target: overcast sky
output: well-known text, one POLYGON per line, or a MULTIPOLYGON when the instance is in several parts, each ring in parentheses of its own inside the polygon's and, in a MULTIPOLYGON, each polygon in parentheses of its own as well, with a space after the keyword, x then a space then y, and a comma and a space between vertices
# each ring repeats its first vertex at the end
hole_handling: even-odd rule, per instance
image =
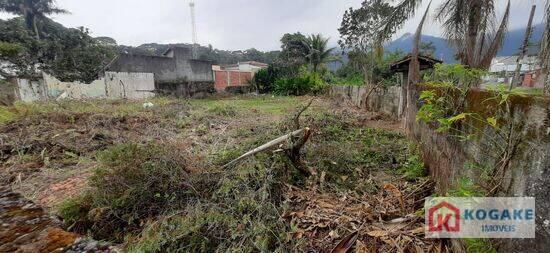
MULTIPOLYGON (((338 30, 344 11, 350 7, 358 7, 363 0, 196 0, 196 12, 199 44, 212 44, 215 48, 233 50, 256 48, 260 50, 279 50, 279 40, 283 33, 299 31, 306 34, 321 33, 331 38, 331 44, 335 44, 339 37, 338 30)), ((189 0, 56 0, 59 7, 69 10, 71 14, 53 16, 54 20, 68 27, 84 26, 90 28, 93 36, 108 36, 114 38, 120 44, 136 46, 145 43, 166 43, 191 42, 191 33, 189 0)), ((531 4, 538 4, 535 24, 543 21, 543 5, 546 0, 512 0, 512 14, 509 26, 512 29, 526 26, 531 4)), ((424 29, 425 34, 440 35, 440 26, 431 20, 424 29)), ((412 18, 397 36, 407 32, 413 32, 418 24, 420 17, 412 18)), ((503 12, 504 0, 495 0, 500 4, 499 15, 503 12)), ((434 0, 433 6, 437 6, 444 0, 434 0)), ((0 14, 0 18, 9 18, 7 14, 0 14)), ((427 3, 425 4, 418 13, 422 13, 427 3)))

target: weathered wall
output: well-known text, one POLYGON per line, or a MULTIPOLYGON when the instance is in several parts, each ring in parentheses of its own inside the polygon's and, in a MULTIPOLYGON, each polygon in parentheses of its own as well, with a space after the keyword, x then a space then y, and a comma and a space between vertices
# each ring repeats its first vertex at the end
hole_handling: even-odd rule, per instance
MULTIPOLYGON (((499 252, 546 252, 550 247, 550 171, 550 97, 534 96, 532 97, 516 97, 511 100, 513 112, 509 117, 514 124, 514 130, 523 141, 511 162, 510 171, 506 174, 502 189, 498 194, 502 196, 523 196, 536 198, 537 229, 536 239, 513 239, 501 241, 499 252)), ((479 170, 468 168, 475 162, 484 165, 492 165, 495 161, 495 140, 502 140, 492 128, 481 125, 476 128, 465 125, 459 130, 469 133, 474 133, 482 137, 469 141, 459 141, 456 137, 452 137, 448 134, 439 133, 431 126, 413 119, 420 104, 415 106, 411 106, 407 112, 413 120, 407 126, 408 135, 417 142, 422 152, 424 162, 431 176, 436 182, 436 191, 440 194, 444 194, 456 185, 460 178, 466 177, 478 182, 482 181, 479 170)), ((486 91, 472 90, 466 100, 466 111, 489 115, 493 113, 495 109, 488 109, 488 99, 495 95, 486 91)), ((361 108, 367 108, 364 98, 367 91, 363 88, 357 87, 333 87, 331 93, 335 96, 349 100, 361 108)), ((395 100, 395 90, 388 93, 373 93, 369 99, 389 104, 378 106, 378 102, 374 102, 370 108, 374 111, 386 111, 390 108, 398 107, 400 99, 395 100)))
POLYGON ((112 98, 121 98, 142 99, 152 97, 155 95, 154 90, 155 90, 154 81, 154 73, 144 73, 106 72, 104 77, 105 81, 105 88, 106 96, 112 98))
MULTIPOLYGON (((503 240, 498 252, 543 252, 550 248, 550 180, 550 134, 550 97, 516 97, 511 100, 513 111, 507 124, 500 122, 503 126, 513 124, 515 133, 519 135, 522 141, 515 156, 511 161, 510 170, 506 173, 502 188, 498 193, 499 196, 526 197, 536 197, 537 230, 536 239, 523 239, 503 240)), ((465 124, 459 129, 465 133, 476 133, 480 138, 463 142, 449 135, 436 132, 434 128, 425 123, 414 123, 409 125, 408 134, 419 143, 425 164, 437 184, 436 191, 442 195, 455 186, 460 178, 468 178, 478 182, 482 182, 480 169, 471 169, 471 164, 476 163, 482 166, 493 167, 499 155, 495 142, 505 145, 506 139, 499 137, 492 127, 483 127, 484 125, 473 127, 465 124), (475 129, 480 127, 484 129, 475 129)), ((487 91, 472 90, 467 98, 465 111, 490 115, 487 99, 495 96, 487 91)))
POLYGON ((154 73, 157 82, 171 81, 183 78, 183 76, 180 76, 177 70, 176 62, 173 58, 162 56, 149 56, 143 55, 121 54, 113 64, 109 67, 109 71, 119 72, 142 73, 154 73))
POLYGON ((17 99, 26 102, 31 102, 41 100, 47 100, 47 90, 42 79, 16 79, 17 87, 17 95, 18 95, 17 99))
POLYGON ((108 67, 108 70, 118 72, 133 72, 154 73, 156 82, 160 84, 165 83, 207 82, 213 82, 212 62, 208 61, 192 59, 192 53, 190 48, 178 47, 173 47, 169 53, 164 56, 150 56, 144 55, 122 54, 108 67))
POLYGON ((332 86, 329 93, 334 96, 339 96, 340 98, 349 100, 359 108, 364 108, 370 111, 379 112, 398 118, 399 110, 401 88, 400 86, 392 86, 385 89, 376 89, 370 94, 368 99, 365 98, 370 89, 364 86, 332 86))
POLYGON ((194 98, 203 98, 215 92, 214 83, 210 82, 185 82, 183 83, 165 83, 161 84, 161 87, 157 89, 161 94, 187 98, 193 97, 194 98))
POLYGON ((105 80, 103 79, 95 80, 90 83, 72 82, 63 82, 52 76, 45 73, 43 73, 43 77, 44 87, 47 91, 47 99, 51 99, 56 100, 68 98, 74 99, 97 98, 101 98, 106 97, 105 90, 105 80))
POLYGON ((32 80, 20 78, 15 80, 17 87, 16 93, 18 96, 17 100, 27 102, 67 99, 104 98, 122 98, 137 99, 146 98, 154 96, 155 87, 154 80, 154 75, 151 73, 128 73, 106 72, 105 77, 94 81, 90 83, 72 82, 63 82, 52 76, 44 73, 41 79, 32 80))

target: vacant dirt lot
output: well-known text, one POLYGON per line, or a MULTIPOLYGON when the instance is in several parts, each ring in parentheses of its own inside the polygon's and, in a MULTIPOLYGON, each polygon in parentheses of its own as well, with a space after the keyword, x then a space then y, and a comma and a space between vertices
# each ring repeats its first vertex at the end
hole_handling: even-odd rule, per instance
MULTIPOLYGON (((0 126, 0 185, 9 186, 55 213, 59 204, 71 197, 78 196, 90 188, 87 181, 101 165, 97 157, 99 152, 124 143, 169 143, 169 147, 184 157, 187 171, 192 174, 208 175, 229 173, 220 167, 251 149, 292 131, 294 127, 293 116, 313 98, 313 103, 300 117, 300 126, 312 128, 312 136, 301 151, 302 161, 314 174, 308 178, 297 177, 277 147, 237 167, 253 169, 255 161, 287 164, 281 167, 286 175, 281 192, 270 192, 281 198, 279 219, 288 224, 286 239, 304 251, 331 250, 345 236, 358 230, 356 249, 366 252, 438 252, 444 247, 439 241, 423 240, 423 214, 418 212, 424 197, 430 194, 432 185, 423 175, 425 170, 418 158, 415 147, 407 141, 401 131, 399 122, 394 122, 381 115, 372 115, 324 97, 297 97, 241 96, 240 97, 193 100, 158 98, 151 100, 153 107, 145 109, 142 101, 80 101, 25 105, 21 104, 0 110, 2 114, 0 126)), ((133 241, 157 240, 147 232, 135 234, 133 241)), ((279 242, 263 245, 270 249, 287 242, 279 242)), ((246 228, 246 224, 237 225, 237 231, 246 228)), ((150 221, 144 220, 141 227, 150 221)), ((222 179, 218 185, 223 188, 222 179)))

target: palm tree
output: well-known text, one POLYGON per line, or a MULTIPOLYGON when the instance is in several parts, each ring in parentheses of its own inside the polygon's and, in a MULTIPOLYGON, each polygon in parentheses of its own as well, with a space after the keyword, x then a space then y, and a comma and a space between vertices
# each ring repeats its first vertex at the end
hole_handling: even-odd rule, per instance
POLYGON ((331 62, 339 60, 339 57, 332 55, 336 47, 328 48, 328 44, 329 38, 325 38, 320 34, 315 35, 311 35, 306 39, 305 43, 309 51, 306 57, 310 64, 313 72, 318 72, 319 68, 325 64, 331 62))
MULTIPOLYGON (((498 27, 495 26, 495 4, 496 0, 445 0, 439 7, 436 14, 436 19, 443 24, 445 36, 448 40, 457 50, 457 58, 460 59, 461 63, 470 67, 487 70, 490 66, 492 60, 496 55, 501 45, 507 30, 507 26, 510 10, 510 1, 508 0, 506 11, 498 27)), ((402 0, 395 6, 393 14, 389 16, 378 38, 387 38, 388 34, 392 34, 398 29, 411 17, 415 14, 417 8, 422 2, 422 0, 402 0)))
POLYGON ((64 13, 68 13, 66 10, 55 7, 55 0, 0 0, 0 11, 2 11, 10 13, 24 17, 26 26, 30 30, 34 30, 37 39, 40 39, 38 28, 37 21, 46 17, 47 15, 64 13))

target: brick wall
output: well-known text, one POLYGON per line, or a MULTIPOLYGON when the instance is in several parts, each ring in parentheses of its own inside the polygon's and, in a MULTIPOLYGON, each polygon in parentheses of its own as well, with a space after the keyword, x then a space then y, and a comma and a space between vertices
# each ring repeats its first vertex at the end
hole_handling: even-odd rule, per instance
POLYGON ((215 89, 219 92, 225 91, 227 87, 245 86, 249 86, 252 78, 253 74, 252 72, 240 71, 231 71, 219 70, 214 71, 215 79, 215 89))

